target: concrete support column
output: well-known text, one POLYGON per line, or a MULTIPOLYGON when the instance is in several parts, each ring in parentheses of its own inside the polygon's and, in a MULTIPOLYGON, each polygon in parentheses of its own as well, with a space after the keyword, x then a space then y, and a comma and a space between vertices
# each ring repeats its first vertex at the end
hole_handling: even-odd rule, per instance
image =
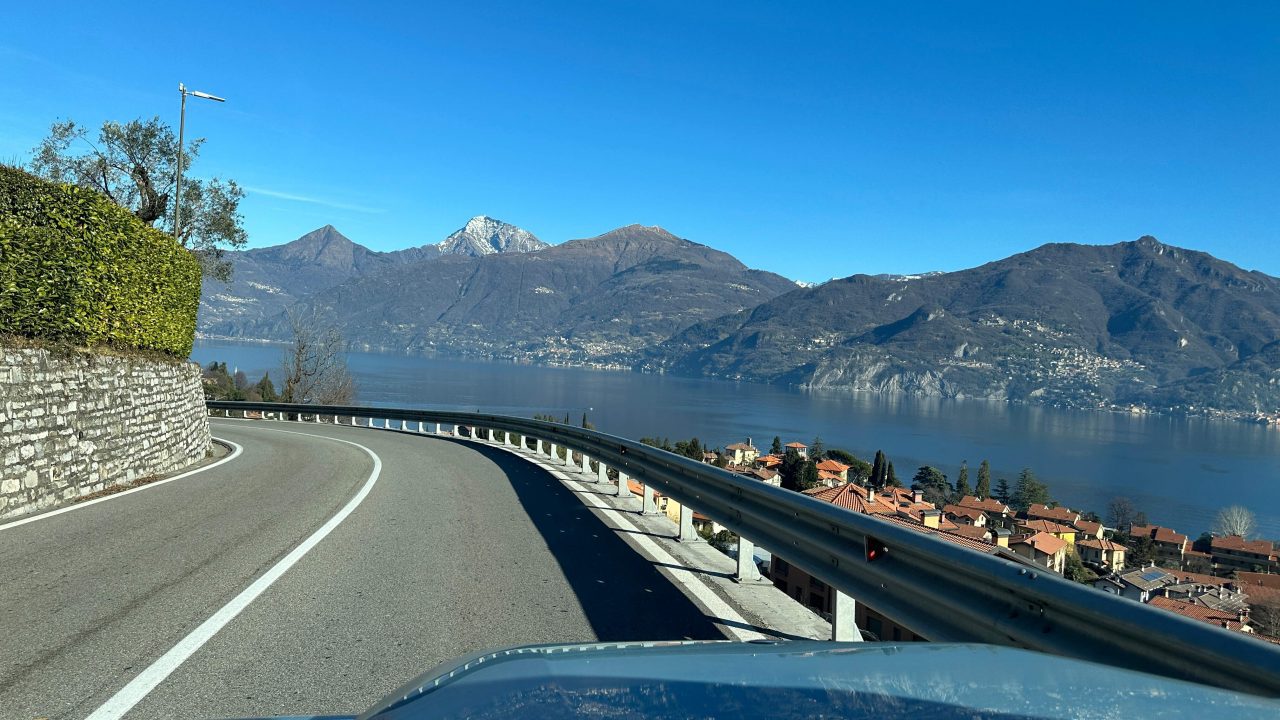
POLYGON ((758 582, 762 579, 754 560, 754 543, 739 534, 738 540, 736 573, 734 578, 738 583, 749 582, 758 582))
POLYGON ((536 443, 535 452, 538 455, 544 455, 544 447, 542 439, 536 439, 536 443))
POLYGON ((693 528, 693 510, 687 505, 681 504, 679 512, 679 532, 676 538, 678 541, 687 542, 700 541, 701 539, 693 528))
POLYGON ((441 423, 436 422, 438 423, 435 423, 435 434, 439 435, 440 433, 441 435, 441 423))
POLYGON ((842 642, 857 642, 862 640, 861 634, 856 625, 855 620, 856 603, 854 599, 835 589, 830 588, 835 594, 832 599, 832 611, 831 640, 842 642))
POLYGON ((629 487, 629 478, 626 474, 619 471, 618 476, 618 486, 616 496, 619 498, 628 498, 633 496, 629 487))
POLYGON ((607 466, 601 461, 597 461, 597 482, 603 484, 608 483, 609 481, 607 473, 607 466))
POLYGON ((588 457, 584 454, 580 457, 582 457, 582 465, 581 472, 584 474, 590 474, 590 461, 588 457))
POLYGON ((555 443, 549 443, 549 457, 556 458, 557 454, 557 447, 555 443))
POLYGON ((655 494, 653 487, 646 483, 643 487, 642 504, 641 515, 651 515, 657 513, 655 494))
POLYGON ((497 442, 496 434, 493 428, 487 429, 488 442, 493 443, 497 442))
POLYGON ((574 465, 573 457, 573 453, 572 449, 566 446, 565 449, 566 450, 565 465, 566 467, 570 467, 574 465))

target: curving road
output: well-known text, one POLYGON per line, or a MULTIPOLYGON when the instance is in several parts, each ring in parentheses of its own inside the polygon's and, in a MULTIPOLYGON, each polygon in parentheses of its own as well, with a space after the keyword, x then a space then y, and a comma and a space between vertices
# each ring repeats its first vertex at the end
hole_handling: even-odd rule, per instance
POLYGON ((437 663, 480 649, 523 643, 723 637, 710 619, 548 473, 501 450, 434 437, 333 426, 213 420, 214 435, 244 448, 229 462, 169 483, 19 525, 0 525, 0 718, 161 718, 357 712, 437 663))

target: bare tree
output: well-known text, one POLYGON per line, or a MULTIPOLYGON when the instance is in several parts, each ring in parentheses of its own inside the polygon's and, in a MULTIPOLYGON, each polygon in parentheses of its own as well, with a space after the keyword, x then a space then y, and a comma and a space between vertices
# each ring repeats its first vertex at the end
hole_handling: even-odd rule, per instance
POLYGON ((283 362, 284 375, 280 402, 315 404, 342 405, 354 402, 356 394, 355 383, 348 369, 345 356, 347 343, 334 325, 318 327, 291 310, 288 315, 293 335, 293 346, 286 350, 283 362))
POLYGON ((1247 538, 1253 534, 1255 527, 1255 518, 1253 513, 1243 506, 1233 505, 1220 510, 1215 518, 1214 533, 1221 536, 1236 535, 1247 538))

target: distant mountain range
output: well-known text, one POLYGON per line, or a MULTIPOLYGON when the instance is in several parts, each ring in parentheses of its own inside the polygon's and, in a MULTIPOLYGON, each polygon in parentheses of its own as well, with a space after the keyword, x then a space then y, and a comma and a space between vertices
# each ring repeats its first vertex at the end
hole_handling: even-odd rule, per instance
POLYGON ((230 254, 236 273, 232 286, 208 281, 199 325, 206 336, 287 340, 286 309, 335 323, 357 347, 572 363, 595 363, 654 371, 832 388, 1050 403, 1078 407, 1123 405, 1259 413, 1280 412, 1280 280, 1147 237, 1110 246, 1055 244, 960 272, 849 277, 805 287, 769 272, 750 269, 728 254, 675 236, 660 228, 634 226, 550 247, 522 229, 480 216, 438 244, 379 254, 354 243, 327 226, 283 246, 230 254))

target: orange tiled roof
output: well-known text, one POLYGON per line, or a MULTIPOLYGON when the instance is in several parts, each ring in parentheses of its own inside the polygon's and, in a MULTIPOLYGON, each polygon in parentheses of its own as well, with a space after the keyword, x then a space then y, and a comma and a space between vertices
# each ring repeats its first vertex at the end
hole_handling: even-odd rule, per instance
POLYGON ((756 449, 753 445, 746 443, 736 443, 725 446, 727 450, 754 450, 756 449))
POLYGON ((1184 571, 1178 571, 1170 570, 1169 573, 1176 577, 1179 583, 1193 583, 1207 585, 1223 586, 1232 581, 1230 579, 1207 574, 1184 571))
POLYGON ((1028 520, 1024 521, 1019 521, 1018 524, 1034 532, 1046 532, 1052 534, 1073 534, 1077 532, 1076 528, 1072 526, 1060 524, 1049 520, 1028 520))
POLYGON ((838 474, 831 472, 823 470, 818 470, 818 478, 825 480, 830 480, 843 482, 843 480, 838 474))
POLYGON ((1239 584, 1247 586, 1258 586, 1267 587, 1280 590, 1280 574, 1250 572, 1246 571, 1237 571, 1235 574, 1239 584))
POLYGON ((802 449, 807 449, 808 446, 802 443, 798 442, 793 442, 791 443, 787 443, 784 447, 791 448, 802 449))
POLYGON ((1107 552, 1119 551, 1128 552, 1129 549, 1125 546, 1107 539, 1087 538, 1086 539, 1078 540, 1076 544, 1079 547, 1087 547, 1107 552))
POLYGON ((970 507, 966 507, 958 505, 949 504, 944 506, 943 510, 944 514, 966 517, 976 521, 979 517, 985 517, 985 513, 981 509, 970 507))
POLYGON ((874 513, 866 497, 866 490, 858 485, 850 483, 834 487, 819 487, 804 491, 805 494, 815 498, 859 513, 868 514, 874 513))
POLYGON ((1264 540, 1247 541, 1239 536, 1232 535, 1224 537, 1213 537, 1211 546, 1214 550, 1221 549, 1271 555, 1275 553, 1271 542, 1264 540))
POLYGON ((1102 534, 1102 523, 1084 520, 1075 522, 1075 526, 1081 533, 1095 537, 1100 537, 1102 534))
POLYGON ((956 525, 955 527, 948 530, 949 533, 964 536, 969 538, 986 542, 990 531, 983 527, 979 527, 972 525, 956 525))
POLYGON ((1150 600, 1149 605, 1180 614, 1187 617, 1221 627, 1229 629, 1238 631, 1242 629, 1242 625, 1237 614, 1177 600, 1157 595, 1150 600))
POLYGON ((930 534, 945 541, 987 554, 993 554, 998 551, 997 546, 967 537, 925 527, 920 522, 896 516, 882 515, 878 518, 927 534, 930 534))
POLYGON ((757 459, 757 463, 766 467, 771 467, 782 463, 782 458, 770 454, 762 456, 757 459))
POLYGON ((970 507, 979 509, 987 512, 1006 513, 1010 512, 1010 508, 1005 504, 991 498, 985 498, 981 500, 974 496, 964 496, 957 504, 964 507, 970 507))
POLYGON ((1061 521, 1067 523, 1075 523, 1079 518, 1079 514, 1073 511, 1068 508, 1062 507, 1051 508, 1044 504, 1032 503, 1027 511, 1027 516, 1035 518, 1041 518, 1061 521))
POLYGON ((1020 540, 1017 543, 1031 545, 1035 550, 1049 555, 1053 555, 1065 548, 1067 544, 1065 541, 1051 534, 1044 532, 1037 532, 1020 540))
POLYGON ((1162 543, 1180 545, 1185 545, 1187 541, 1187 536, 1168 528, 1154 525, 1133 525, 1130 529, 1130 534, 1151 537, 1155 542, 1162 543))
POLYGON ((849 466, 834 460, 827 459, 817 463, 816 464, 817 469, 821 471, 823 470, 839 474, 847 471, 851 467, 849 466))

